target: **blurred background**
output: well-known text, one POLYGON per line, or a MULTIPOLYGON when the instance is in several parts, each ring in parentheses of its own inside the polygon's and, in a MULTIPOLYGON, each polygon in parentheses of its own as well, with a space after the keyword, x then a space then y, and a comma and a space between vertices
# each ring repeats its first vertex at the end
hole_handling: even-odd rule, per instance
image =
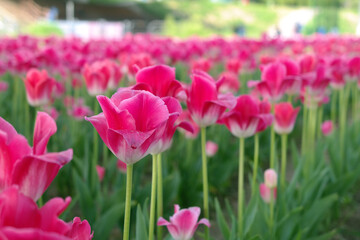
POLYGON ((290 38, 300 34, 309 35, 315 33, 360 34, 359 18, 360 0, 354 0, 203 0, 192 1, 188 0, 137 1, 116 0, 0 0, 0 35, 15 36, 21 34, 29 34, 39 36, 55 35, 66 36, 76 36, 86 40, 90 39, 105 38, 109 39, 122 37, 127 33, 147 32, 183 38, 191 36, 207 37, 213 35, 230 36, 237 35, 251 37, 259 37, 265 35, 272 37, 290 38))

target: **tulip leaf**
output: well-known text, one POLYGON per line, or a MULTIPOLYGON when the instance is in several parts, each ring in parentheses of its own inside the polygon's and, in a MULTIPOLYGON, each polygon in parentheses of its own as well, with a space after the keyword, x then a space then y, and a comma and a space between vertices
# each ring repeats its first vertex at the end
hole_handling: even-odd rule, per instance
POLYGON ((137 206, 136 219, 136 227, 135 240, 141 240, 148 239, 148 235, 147 230, 145 217, 142 212, 141 207, 140 205, 137 206))
POLYGON ((219 203, 218 199, 215 199, 215 205, 216 215, 216 219, 222 234, 224 238, 225 239, 229 239, 230 235, 230 230, 228 225, 225 219, 221 208, 219 203))
POLYGON ((333 238, 337 232, 336 230, 333 230, 329 232, 321 235, 321 236, 314 237, 307 239, 310 240, 328 240, 333 238))
POLYGON ((124 209, 125 205, 124 203, 118 203, 109 209, 95 222, 94 229, 94 236, 98 239, 109 239, 109 236, 111 232, 114 227, 118 222, 120 218, 124 213, 124 209))
POLYGON ((251 198, 250 202, 246 209, 245 213, 245 217, 246 221, 245 220, 244 235, 246 236, 250 229, 253 223, 258 209, 257 204, 258 206, 258 199, 259 199, 256 194, 255 196, 251 198))

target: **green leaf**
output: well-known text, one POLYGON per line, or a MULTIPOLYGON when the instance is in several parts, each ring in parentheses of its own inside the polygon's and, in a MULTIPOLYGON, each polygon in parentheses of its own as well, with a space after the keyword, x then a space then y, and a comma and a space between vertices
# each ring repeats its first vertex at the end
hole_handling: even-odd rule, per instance
POLYGON ((135 240, 143 240, 148 239, 148 236, 146 224, 145 220, 146 221, 141 209, 140 205, 138 205, 136 215, 136 233, 135 240))
POLYGON ((217 222, 221 232, 224 238, 225 239, 229 239, 230 235, 230 230, 228 225, 224 217, 222 210, 218 201, 218 199, 215 199, 215 203, 216 217, 217 222))
POLYGON ((334 237, 337 232, 336 230, 332 230, 332 231, 316 237, 310 238, 307 240, 327 240, 332 239, 333 235, 334 237))
POLYGON ((246 209, 245 214, 245 219, 246 219, 245 223, 244 232, 244 237, 248 233, 254 221, 258 208, 258 199, 260 199, 256 196, 251 199, 249 204, 246 209))
POLYGON ((114 227, 118 222, 120 218, 124 213, 124 209, 125 205, 124 203, 120 203, 113 206, 109 209, 95 222, 94 229, 94 237, 98 239, 109 239, 109 236, 111 232, 114 227))

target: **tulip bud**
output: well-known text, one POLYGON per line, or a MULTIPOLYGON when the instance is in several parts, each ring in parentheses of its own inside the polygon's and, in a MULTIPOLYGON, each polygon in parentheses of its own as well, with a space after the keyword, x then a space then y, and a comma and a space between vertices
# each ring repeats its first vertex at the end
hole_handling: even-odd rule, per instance
POLYGON ((265 184, 267 187, 272 189, 273 188, 277 187, 277 174, 274 169, 270 169, 266 170, 264 174, 265 184))
POLYGON ((331 120, 330 120, 323 122, 321 126, 321 129, 324 136, 327 136, 331 134, 333 130, 333 124, 331 120))

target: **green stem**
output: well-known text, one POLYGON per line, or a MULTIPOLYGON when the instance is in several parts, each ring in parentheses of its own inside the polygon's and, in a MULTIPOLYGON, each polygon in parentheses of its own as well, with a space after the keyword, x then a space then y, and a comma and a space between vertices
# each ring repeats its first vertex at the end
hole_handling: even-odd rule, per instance
POLYGON ((129 240, 130 224, 131 204, 132 183, 133 168, 133 164, 129 164, 128 166, 127 164, 127 171, 126 190, 125 210, 124 225, 123 240, 129 240))
POLYGON ((239 149, 239 160, 238 179, 238 230, 239 238, 242 239, 243 229, 243 208, 244 202, 243 204, 244 196, 244 148, 245 139, 240 137, 239 149))
POLYGON ((333 95, 331 99, 331 119, 334 125, 335 123, 336 125, 336 115, 337 107, 336 109, 338 92, 335 88, 333 91, 333 95))
POLYGON ((307 122, 308 109, 307 109, 305 105, 303 107, 303 116, 302 133, 302 142, 301 147, 302 155, 305 155, 306 145, 307 134, 306 134, 308 129, 307 122))
MULTIPOLYGON (((271 136, 270 145, 271 143, 270 148, 270 168, 274 169, 275 167, 275 137, 274 122, 271 126, 271 136)), ((272 104, 272 112, 274 115, 274 104, 272 104)))
POLYGON ((352 87, 352 96, 353 98, 352 105, 353 103, 352 108, 352 115, 354 124, 356 124, 358 115, 357 114, 358 97, 358 89, 356 85, 352 87))
POLYGON ((25 100, 25 120, 26 118, 25 123, 25 135, 28 140, 31 141, 30 127, 31 123, 30 125, 31 120, 30 113, 30 107, 28 103, 26 97, 25 100))
POLYGON ((317 110, 316 106, 313 106, 313 107, 309 109, 308 128, 307 142, 308 144, 307 150, 308 156, 308 170, 313 169, 314 165, 315 149, 315 140, 316 126, 317 122, 316 120, 317 110))
MULTIPOLYGON (((205 148, 206 144, 206 129, 207 128, 203 127, 201 129, 201 137, 202 157, 202 166, 203 186, 203 197, 204 213, 205 219, 206 217, 209 221, 209 214, 208 189, 208 180, 207 165, 207 161, 205 148)), ((208 240, 209 238, 209 229, 207 228, 205 228, 205 240, 208 240)))
POLYGON ((254 139, 254 165, 253 172, 252 185, 251 183, 252 188, 252 192, 253 194, 255 193, 256 183, 258 169, 259 153, 259 135, 260 134, 256 133, 254 139))
POLYGON ((345 90, 344 88, 340 90, 339 95, 339 141, 340 155, 341 159, 343 157, 344 149, 344 143, 343 143, 345 135, 345 122, 346 118, 345 101, 345 90))
POLYGON ((287 144, 287 134, 282 134, 281 137, 282 151, 282 155, 281 162, 282 160, 281 169, 281 185, 283 191, 285 189, 286 173, 286 166, 287 156, 286 152, 287 144))
POLYGON ((288 98, 287 101, 292 104, 292 95, 288 94, 288 98))
POLYGON ((318 117, 317 132, 317 138, 320 138, 322 134, 321 129, 321 127, 323 119, 323 107, 322 105, 319 109, 318 117))
POLYGON ((273 233, 274 217, 274 201, 275 199, 273 197, 273 191, 275 190, 271 189, 270 190, 271 194, 270 195, 270 203, 269 208, 270 206, 270 213, 269 226, 269 230, 270 234, 272 240, 273 238, 273 233))
POLYGON ((12 111, 12 120, 14 123, 17 115, 18 110, 19 88, 19 80, 14 77, 13 76, 12 81, 14 85, 13 95, 12 106, 13 110, 12 111))
MULTIPOLYGON (((158 175, 157 182, 157 219, 158 219, 163 216, 163 187, 162 168, 162 157, 160 152, 157 157, 157 177, 158 175)), ((163 227, 159 226, 157 228, 157 238, 158 240, 162 240, 162 228, 163 227)))
POLYGON ((43 205, 43 200, 41 195, 40 198, 38 200, 38 206, 40 209, 43 205))
POLYGON ((155 217, 155 211, 156 193, 156 189, 157 171, 157 156, 158 155, 154 154, 152 156, 152 180, 151 191, 150 210, 149 229, 149 240, 153 240, 154 239, 154 235, 155 217))
MULTIPOLYGON (((96 187, 96 179, 98 178, 97 176, 96 167, 98 160, 99 149, 98 140, 98 134, 95 128, 94 127, 93 138, 93 154, 92 163, 90 169, 90 174, 89 172, 90 180, 91 184, 90 185, 94 194, 96 187)), ((94 110, 94 114, 97 114, 99 105, 97 101, 95 101, 94 110)))

